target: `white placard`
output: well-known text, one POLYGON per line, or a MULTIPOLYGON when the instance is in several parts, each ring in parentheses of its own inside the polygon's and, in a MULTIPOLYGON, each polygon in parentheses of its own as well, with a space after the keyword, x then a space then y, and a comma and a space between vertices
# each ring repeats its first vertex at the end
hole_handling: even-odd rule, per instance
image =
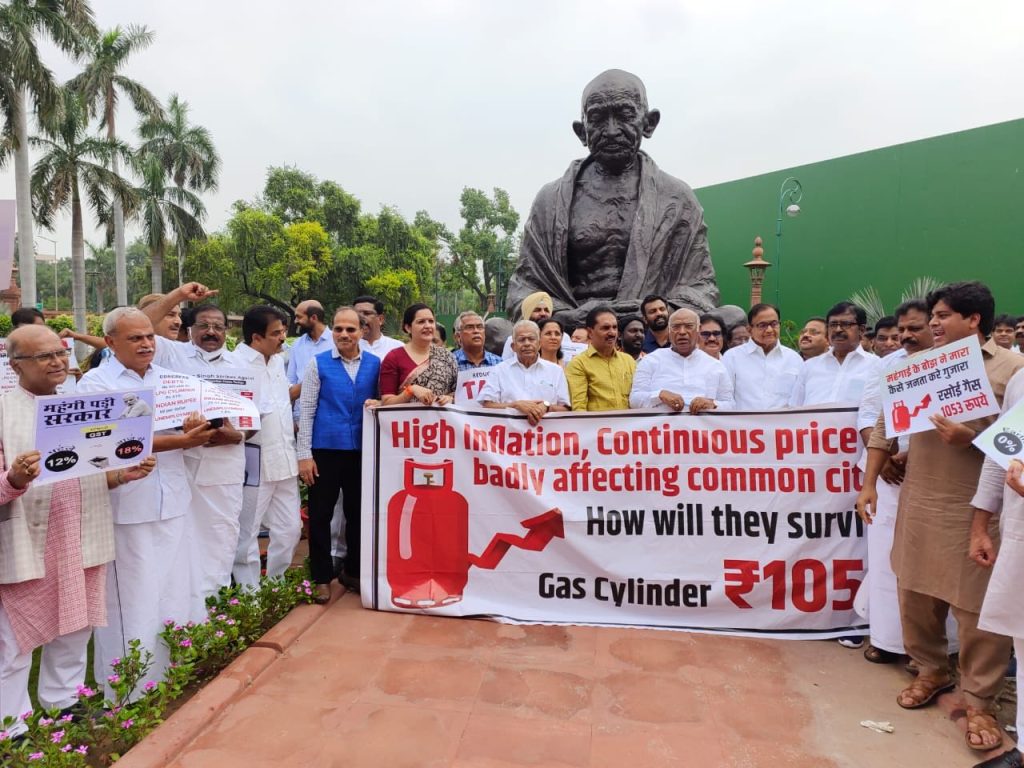
POLYGON ((900 359, 883 373, 881 382, 882 404, 887 436, 891 438, 935 429, 929 416, 940 414, 955 422, 962 422, 998 413, 999 406, 985 372, 984 361, 978 339, 972 336, 900 359))

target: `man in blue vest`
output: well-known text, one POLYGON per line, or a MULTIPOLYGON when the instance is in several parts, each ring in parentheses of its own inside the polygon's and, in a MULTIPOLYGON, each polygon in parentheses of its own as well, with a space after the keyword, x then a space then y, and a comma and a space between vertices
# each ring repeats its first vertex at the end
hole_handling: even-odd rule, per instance
POLYGON ((365 321, 352 307, 341 307, 335 312, 332 324, 334 347, 315 356, 302 381, 297 452, 300 479, 309 487, 309 549, 311 576, 316 585, 314 599, 319 603, 328 602, 333 571, 331 551, 331 522, 340 491, 343 495, 342 506, 345 517, 347 553, 339 581, 349 590, 359 592, 362 418, 364 405, 378 398, 379 358, 359 347, 365 321))

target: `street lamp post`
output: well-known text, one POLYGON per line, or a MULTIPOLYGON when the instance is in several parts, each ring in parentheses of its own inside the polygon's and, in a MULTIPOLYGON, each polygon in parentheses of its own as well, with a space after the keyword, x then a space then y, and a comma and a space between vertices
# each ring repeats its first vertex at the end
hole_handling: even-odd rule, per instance
MULTIPOLYGON (((55 304, 54 308, 55 312, 59 310, 58 281, 58 265, 57 242, 56 240, 40 235, 36 235, 37 238, 45 240, 51 243, 54 248, 53 258, 54 276, 54 300, 55 304)), ((36 256, 38 259, 38 251, 36 251, 36 256)))
POLYGON ((776 253, 776 283, 775 302, 777 306, 781 307, 780 296, 781 276, 783 219, 784 214, 791 218, 798 216, 800 212, 799 202, 802 198, 802 184, 796 177, 788 177, 781 183, 778 201, 778 209, 776 233, 777 248, 776 253))

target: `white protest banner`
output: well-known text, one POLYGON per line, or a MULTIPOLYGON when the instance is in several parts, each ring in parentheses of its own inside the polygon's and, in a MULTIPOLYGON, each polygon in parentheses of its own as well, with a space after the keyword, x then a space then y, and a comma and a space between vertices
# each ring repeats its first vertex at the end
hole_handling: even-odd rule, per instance
POLYGON ((893 437, 927 431, 935 427, 928 418, 934 414, 940 414, 956 422, 962 422, 1000 412, 999 406, 985 372, 980 345, 976 337, 969 337, 903 358, 885 371, 881 384, 882 403, 887 435, 893 437))
POLYGON ((191 375, 163 370, 159 374, 159 383, 155 395, 155 410, 154 429, 159 430, 176 428, 182 426, 188 415, 194 412, 200 413, 206 418, 237 418, 241 429, 257 429, 261 426, 258 408, 252 400, 191 375))
POLYGON ((866 541, 853 505, 863 477, 856 464, 861 448, 854 408, 804 409, 768 414, 713 412, 696 416, 650 411, 555 414, 531 428, 522 415, 409 405, 369 409, 364 422, 362 563, 363 605, 369 608, 453 616, 486 616, 500 621, 652 627, 759 636, 823 638, 862 633, 867 628, 853 610, 853 600, 865 571, 866 541))
MULTIPOLYGON (((256 375, 253 371, 247 369, 220 367, 196 370, 192 374, 206 383, 228 392, 251 403, 259 402, 259 387, 256 375)), ((249 408, 243 404, 225 401, 217 406, 222 409, 226 407, 232 412, 214 414, 206 408, 214 406, 206 392, 208 388, 204 388, 202 413, 209 418, 228 416, 237 419, 239 428, 244 430, 259 429, 261 425, 258 408, 254 406, 249 408)))
POLYGON ((255 372, 249 369, 229 367, 215 367, 191 370, 191 375, 252 401, 258 402, 260 393, 258 380, 255 372))
POLYGON ((187 374, 164 370, 158 374, 159 382, 155 393, 154 404, 155 410, 154 427, 157 431, 181 427, 190 413, 200 412, 201 384, 199 379, 187 374))
POLYGON ((483 366, 460 371, 458 375, 455 393, 455 403, 459 405, 471 405, 475 403, 486 381, 490 376, 495 366, 483 366))
POLYGON ((1004 469, 1008 469, 1012 459, 1024 459, 1024 400, 1022 400, 976 437, 973 444, 1004 469))
MULTIPOLYGON (((10 363, 7 352, 7 338, 0 338, 0 395, 12 390, 17 386, 18 378, 10 363)), ((69 373, 68 380, 57 388, 58 394, 73 394, 75 389, 73 376, 69 373)), ((69 339, 61 339, 65 349, 73 349, 73 341, 69 339)))
POLYGON ((229 418, 235 421, 240 429, 247 430, 259 429, 261 425, 260 416, 258 408, 252 400, 203 380, 201 391, 201 402, 200 411, 206 419, 221 418, 229 418))
POLYGON ((41 454, 40 474, 34 483, 43 484, 133 466, 149 456, 152 450, 153 417, 154 409, 152 389, 140 389, 66 396, 58 395, 35 398, 36 412, 35 445, 41 454))

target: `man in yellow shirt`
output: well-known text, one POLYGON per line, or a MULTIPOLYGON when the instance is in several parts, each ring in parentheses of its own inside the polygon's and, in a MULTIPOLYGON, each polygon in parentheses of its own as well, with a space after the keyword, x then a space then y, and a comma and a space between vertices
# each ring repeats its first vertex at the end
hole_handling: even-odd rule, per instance
POLYGON ((587 315, 586 326, 590 333, 590 344, 586 350, 573 358, 566 368, 572 410, 588 411, 625 410, 629 408, 629 395, 637 362, 629 355, 617 349, 618 321, 614 311, 607 306, 593 308, 587 315))

